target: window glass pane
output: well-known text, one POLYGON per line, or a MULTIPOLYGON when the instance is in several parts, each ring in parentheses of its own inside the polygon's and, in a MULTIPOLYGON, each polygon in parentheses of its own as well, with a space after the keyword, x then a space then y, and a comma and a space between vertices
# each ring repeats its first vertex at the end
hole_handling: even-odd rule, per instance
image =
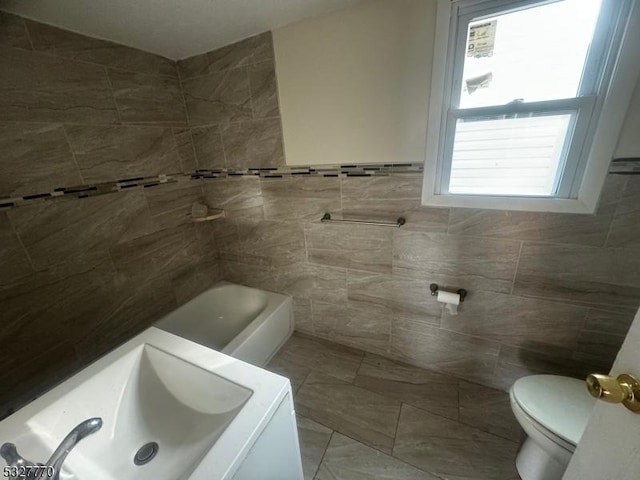
POLYGON ((458 119, 457 123, 453 150, 449 192, 455 194, 498 195, 541 196, 555 196, 557 174, 561 164, 566 137, 572 123, 573 113, 507 118, 458 119))
POLYGON ((500 105, 515 101, 530 102, 577 97, 578 91, 587 54, 594 32, 602 0, 562 0, 474 21, 469 24, 464 62, 460 108, 465 108, 500 105))

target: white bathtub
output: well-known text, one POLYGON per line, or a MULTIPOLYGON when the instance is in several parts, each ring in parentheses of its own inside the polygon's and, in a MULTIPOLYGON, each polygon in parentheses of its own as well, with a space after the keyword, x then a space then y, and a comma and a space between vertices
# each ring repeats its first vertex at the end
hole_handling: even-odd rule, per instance
POLYGON ((226 282, 220 282, 160 320, 155 326, 161 329, 255 365, 265 366, 273 356, 292 334, 294 327, 292 301, 290 297, 226 282))

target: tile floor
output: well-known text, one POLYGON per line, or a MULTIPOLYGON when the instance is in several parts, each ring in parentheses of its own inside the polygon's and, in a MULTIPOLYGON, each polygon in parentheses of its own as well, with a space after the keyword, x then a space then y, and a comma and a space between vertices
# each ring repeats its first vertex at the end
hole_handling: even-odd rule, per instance
POLYGON ((397 480, 518 480, 514 459, 523 434, 513 416, 506 393, 332 343, 295 333, 268 366, 269 370, 290 378, 294 392, 305 479, 328 480, 390 479, 397 480))

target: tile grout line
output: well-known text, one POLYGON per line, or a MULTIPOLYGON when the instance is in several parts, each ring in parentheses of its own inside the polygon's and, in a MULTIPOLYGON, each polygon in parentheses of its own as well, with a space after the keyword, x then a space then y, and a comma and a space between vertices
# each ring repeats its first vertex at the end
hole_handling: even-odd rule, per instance
POLYGON ((249 98, 251 105, 251 120, 256 120, 257 118, 256 117, 255 104, 253 96, 253 90, 251 86, 251 82, 249 69, 254 65, 252 64, 248 64, 244 66, 245 68, 245 73, 247 81, 247 85, 249 94, 249 98))
MULTIPOLYGON (((28 26, 26 21, 25 23, 25 18, 18 15, 15 15, 20 18, 27 36, 27 38, 31 47, 32 53, 36 51, 28 26)), ((13 48, 17 48, 19 47, 15 47, 13 48)))
MULTIPOLYGON (((461 382, 459 379, 456 383, 457 397, 457 420, 459 423, 461 418, 460 409, 461 401, 460 390, 461 382)), ((498 351, 498 357, 499 359, 500 348, 499 346, 498 351)), ((496 372, 492 372, 492 376, 493 378, 493 374, 496 372)))
POLYGON ((176 128, 185 128, 185 125, 179 126, 177 122, 122 122, 122 124, 116 122, 92 123, 73 121, 63 121, 65 122, 55 121, 29 120, 28 121, 20 120, 0 120, 0 125, 49 125, 53 123, 64 123, 65 125, 76 126, 107 127, 112 127, 116 126, 127 127, 153 128, 164 129, 171 127, 176 128))
POLYGON ((9 215, 5 215, 13 232, 21 246, 23 250, 32 269, 32 273, 38 272, 32 259, 21 237, 15 227, 9 215))
POLYGON ((397 438, 401 415, 403 407, 405 404, 404 402, 400 401, 400 408, 399 408, 394 432, 393 439, 390 456, 395 458, 394 456, 394 452, 396 444, 396 440, 397 438))
MULTIPOLYGON (((185 93, 184 88, 184 83, 178 67, 177 62, 174 62, 174 66, 176 70, 177 77, 185 115, 186 123, 186 129, 188 132, 191 143, 191 149, 194 156, 196 170, 199 168, 199 161, 195 146, 192 129, 191 122, 187 105, 185 93)), ((204 194, 204 184, 203 186, 203 196, 204 194)))
POLYGON ((63 123, 62 127, 63 133, 71 154, 72 159, 77 170, 79 176, 81 180, 82 184, 86 184, 85 180, 76 157, 76 155, 67 133, 66 127, 63 123))
POLYGON ((115 90, 113 86, 113 83, 109 74, 109 70, 107 67, 103 67, 111 93, 112 99, 113 99, 116 110, 120 124, 120 125, 124 126, 124 122, 123 121, 121 112, 118 103, 115 90))
POLYGON ((316 479, 323 461, 325 457, 334 435, 336 432, 335 430, 331 429, 332 431, 326 446, 321 457, 317 467, 316 468, 313 474, 312 479, 312 480, 316 479))
POLYGON ((226 169, 228 169, 227 154, 225 146, 225 143, 223 139, 222 130, 219 124, 216 124, 215 126, 218 138, 219 139, 222 151, 224 167, 226 169))
POLYGON ((522 252, 524 244, 524 240, 521 240, 517 259, 513 277, 512 282, 511 288, 509 294, 509 295, 513 295, 515 284, 516 279, 520 262, 522 252))
MULTIPOLYGON (((224 122, 224 124, 229 125, 239 125, 245 122, 250 122, 248 121, 256 122, 267 121, 272 120, 281 119, 281 114, 276 116, 260 117, 255 119, 251 118, 240 120, 229 120, 224 122)), ((214 122, 212 123, 198 123, 190 126, 196 128, 201 127, 205 128, 208 127, 212 127, 216 126, 220 124, 220 122, 214 122)), ((292 167, 296 167, 296 165, 292 165, 292 167)), ((380 165, 384 165, 381 162, 380 165)), ((98 123, 94 125, 99 125, 98 123)))
MULTIPOLYGON (((57 54, 35 48, 33 41, 31 32, 29 30, 28 26, 24 20, 26 19, 39 24, 49 26, 49 25, 14 14, 12 14, 19 17, 23 22, 27 36, 32 52, 45 56, 49 58, 54 58, 79 64, 108 68, 128 73, 165 78, 177 79, 174 76, 157 72, 146 72, 107 65, 100 63, 84 60, 80 60, 76 58, 71 58, 57 54)), ((170 62, 175 62, 175 61, 163 56, 135 48, 124 45, 75 32, 70 32, 76 34, 82 37, 106 42, 117 47, 124 47, 133 50, 137 53, 141 52, 144 54, 170 62)), ((27 49, 15 46, 7 45, 5 47, 17 50, 28 51, 27 49)), ((53 27, 63 30, 61 27, 53 27)))
MULTIPOLYGON (((399 426, 399 420, 403 406, 407 406, 444 419, 450 422, 454 422, 467 427, 471 429, 496 438, 502 439, 511 443, 517 444, 518 442, 514 440, 492 432, 478 426, 461 421, 459 418, 455 419, 442 415, 436 412, 400 401, 400 409, 395 431, 394 436, 394 445, 389 453, 367 443, 355 438, 347 433, 344 433, 320 422, 315 422, 341 434, 359 444, 381 453, 400 462, 431 474, 429 471, 407 462, 393 454, 393 450, 395 447, 395 441, 399 426)), ((458 399, 458 406, 460 402, 460 384, 468 381, 459 379, 450 374, 444 374, 450 378, 456 380, 458 399)), ((358 387, 372 394, 385 396, 378 392, 365 387, 358 387)), ((413 367, 428 372, 434 372, 433 370, 422 367, 413 367)), ((484 388, 505 394, 498 389, 481 386, 484 388)), ((302 417, 315 421, 313 418, 301 414, 302 417)), ((467 382, 473 385, 474 382, 467 382)))
POLYGON ((626 192, 626 190, 630 182, 628 176, 624 182, 623 188, 622 189, 622 193, 616 201, 616 205, 614 210, 611 216, 607 233, 604 243, 600 248, 608 248, 609 241, 613 226, 615 220, 622 201, 626 192))

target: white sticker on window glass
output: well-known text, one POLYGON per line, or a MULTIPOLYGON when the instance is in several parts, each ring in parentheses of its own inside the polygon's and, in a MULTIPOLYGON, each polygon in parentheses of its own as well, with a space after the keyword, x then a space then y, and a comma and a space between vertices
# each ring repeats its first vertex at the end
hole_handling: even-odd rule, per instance
POLYGON ((493 55, 496 34, 497 20, 493 20, 491 21, 471 26, 469 29, 469 34, 467 50, 467 56, 476 58, 485 57, 489 57, 493 55))

